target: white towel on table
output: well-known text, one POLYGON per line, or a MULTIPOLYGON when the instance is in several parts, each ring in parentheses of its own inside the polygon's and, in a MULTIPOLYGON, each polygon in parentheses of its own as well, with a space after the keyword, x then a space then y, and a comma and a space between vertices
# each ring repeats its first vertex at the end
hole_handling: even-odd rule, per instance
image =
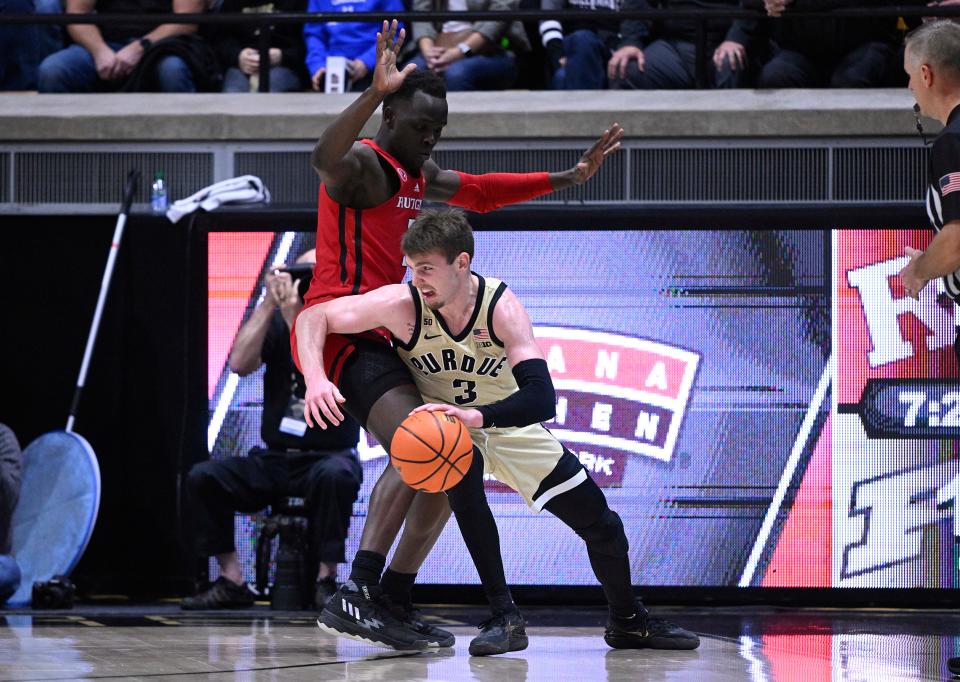
POLYGON ((169 220, 175 223, 183 216, 201 208, 207 211, 211 211, 226 203, 270 203, 270 193, 260 178, 252 175, 244 175, 214 183, 190 196, 176 201, 172 204, 166 213, 169 220))

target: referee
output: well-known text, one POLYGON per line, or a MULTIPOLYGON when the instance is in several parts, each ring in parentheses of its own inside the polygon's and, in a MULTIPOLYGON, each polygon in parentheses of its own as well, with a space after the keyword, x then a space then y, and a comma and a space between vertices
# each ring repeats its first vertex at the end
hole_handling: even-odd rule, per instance
MULTIPOLYGON (((915 111, 940 121, 945 126, 933 143, 929 164, 929 185, 926 198, 926 209, 936 236, 924 253, 908 247, 906 252, 911 262, 899 273, 906 293, 915 298, 931 279, 942 276, 947 293, 956 301, 960 301, 960 175, 960 25, 946 19, 922 25, 907 36, 904 57, 904 68, 909 76, 909 87, 916 100, 915 111)), ((960 656, 948 660, 948 670, 955 675, 960 675, 960 656)), ((954 349, 960 361, 960 325, 954 349)))
MULTIPOLYGON (((908 87, 916 99, 915 111, 941 122, 945 126, 932 145, 929 163, 929 185, 926 198, 926 209, 936 235, 925 252, 908 247, 905 251, 911 260, 899 274, 907 294, 915 299, 930 280, 942 276, 946 291, 955 301, 960 302, 960 25, 945 19, 921 25, 907 36, 904 57, 904 68, 909 77, 908 87)), ((960 361, 960 326, 954 346, 955 351, 960 361)))

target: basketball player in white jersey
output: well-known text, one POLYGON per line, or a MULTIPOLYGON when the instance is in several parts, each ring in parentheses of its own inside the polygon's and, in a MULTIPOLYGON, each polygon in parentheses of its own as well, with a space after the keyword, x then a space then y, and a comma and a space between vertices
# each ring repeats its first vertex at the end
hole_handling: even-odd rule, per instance
MULTIPOLYGON (((652 618, 633 593, 628 556, 628 542, 619 516, 609 508, 602 492, 577 459, 541 423, 555 416, 555 391, 525 308, 503 282, 470 272, 474 236, 462 210, 447 208, 423 211, 403 238, 402 248, 414 275, 411 284, 388 285, 359 296, 345 296, 322 304, 325 333, 356 333, 382 327, 390 331, 398 354, 411 371, 426 404, 416 410, 440 410, 459 418, 470 430, 475 446, 473 464, 464 479, 446 493, 494 614, 480 626, 482 631, 470 644, 470 655, 497 654, 526 649, 525 623, 506 585, 497 529, 483 490, 483 469, 520 493, 533 511, 549 510, 585 540, 590 561, 609 603, 610 613, 604 640, 613 648, 695 649, 699 644, 698 636, 668 622, 652 618)), ((329 380, 307 404, 314 417, 335 425, 344 418, 340 405, 345 399, 329 380)), ((336 633, 338 624, 320 623, 336 633)))

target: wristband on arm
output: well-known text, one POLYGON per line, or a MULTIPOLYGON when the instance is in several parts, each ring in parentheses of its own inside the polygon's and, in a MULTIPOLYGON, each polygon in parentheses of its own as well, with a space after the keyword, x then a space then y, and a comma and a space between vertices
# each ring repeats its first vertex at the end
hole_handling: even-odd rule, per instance
POLYGON ((529 200, 553 191, 548 172, 525 173, 491 173, 480 175, 473 175, 454 170, 460 176, 460 187, 447 203, 477 212, 488 212, 504 206, 529 200))
POLYGON ((555 392, 546 361, 538 358, 523 360, 511 369, 520 389, 508 397, 494 403, 476 408, 483 416, 482 428, 511 427, 521 427, 550 420, 555 416, 556 404, 555 392))

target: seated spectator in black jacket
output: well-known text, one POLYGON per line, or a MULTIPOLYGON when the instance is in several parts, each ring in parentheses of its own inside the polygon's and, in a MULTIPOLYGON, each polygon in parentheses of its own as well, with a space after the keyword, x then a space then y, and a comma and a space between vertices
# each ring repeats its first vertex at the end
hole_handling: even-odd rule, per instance
MULTIPOLYGON (((218 29, 216 42, 219 56, 225 68, 223 91, 233 93, 256 91, 260 74, 259 35, 257 26, 250 24, 223 24, 218 29)), ((303 90, 306 84, 305 53, 301 25, 293 23, 281 23, 271 27, 269 92, 293 92, 303 90)), ((306 0, 223 0, 220 13, 300 13, 306 11, 306 0)))
MULTIPOLYGON (((607 72, 611 87, 617 89, 670 89, 691 88, 697 85, 697 62, 696 47, 697 21, 690 19, 667 19, 662 21, 638 20, 624 21, 621 31, 622 47, 616 51, 608 64, 607 72)), ((726 88, 743 87, 749 37, 743 30, 743 25, 735 25, 732 20, 718 20, 707 22, 707 51, 700 66, 706 77, 705 85, 709 87, 726 88)), ((684 10, 711 8, 738 8, 738 0, 636 0, 635 9, 661 8, 684 10)))
MULTIPOLYGON (((302 308, 302 299, 289 273, 270 272, 266 277, 267 295, 237 332, 229 358, 230 369, 244 377, 264 365, 261 436, 267 448, 253 448, 247 456, 205 461, 192 466, 186 481, 187 500, 196 548, 200 554, 217 558, 221 575, 208 590, 182 601, 183 609, 243 608, 252 605, 255 596, 245 584, 234 541, 234 512, 255 512, 285 496, 303 497, 308 511, 308 567, 317 569, 315 601, 319 609, 334 592, 337 564, 345 560, 345 543, 352 511, 363 477, 356 453, 360 425, 350 418, 332 429, 308 428, 303 418, 305 380, 293 363, 289 340, 291 323, 302 308)), ((314 264, 315 250, 308 250, 296 262, 314 264)))
MULTIPOLYGON (((817 17, 791 17, 791 10, 828 10, 864 6, 861 0, 764 0, 763 7, 770 18, 748 25, 738 21, 743 31, 766 52, 756 85, 761 88, 786 88, 837 87, 844 88, 877 87, 885 84, 895 61, 900 40, 897 29, 897 18, 893 16, 869 18, 834 19, 817 17)), ((753 0, 749 6, 759 7, 759 0, 753 0)), ((894 5, 888 0, 883 0, 882 4, 894 5)))
MULTIPOLYGON (((80 93, 120 89, 153 44, 170 37, 194 33, 197 27, 191 24, 158 24, 150 22, 149 15, 164 13, 203 13, 204 0, 67 0, 66 13, 131 14, 130 23, 105 25, 77 24, 67 27, 74 44, 47 57, 40 65, 38 75, 38 88, 41 93, 80 93)), ((151 69, 150 86, 162 92, 193 92, 197 88, 190 67, 181 57, 170 55, 158 60, 151 69)))
POLYGON ((0 604, 4 603, 19 587, 21 575, 16 560, 10 555, 11 547, 11 524, 14 510, 19 498, 22 460, 20 447, 14 433, 5 425, 0 423, 0 604))

